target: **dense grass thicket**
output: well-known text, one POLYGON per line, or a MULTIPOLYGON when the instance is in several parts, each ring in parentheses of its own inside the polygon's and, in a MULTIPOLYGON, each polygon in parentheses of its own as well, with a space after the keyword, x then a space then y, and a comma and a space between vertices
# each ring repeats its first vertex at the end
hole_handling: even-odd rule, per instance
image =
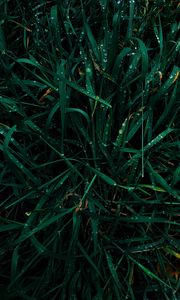
POLYGON ((178 185, 180 180, 179 151, 180 124, 179 103, 179 51, 180 47, 178 18, 180 8, 179 1, 125 0, 32 0, 0 0, 0 300, 47 300, 180 300, 180 196, 178 185))

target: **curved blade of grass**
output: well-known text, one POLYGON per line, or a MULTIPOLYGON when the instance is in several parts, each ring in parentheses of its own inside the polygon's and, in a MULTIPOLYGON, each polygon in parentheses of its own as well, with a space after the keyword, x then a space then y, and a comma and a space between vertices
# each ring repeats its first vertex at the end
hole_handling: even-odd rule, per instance
POLYGON ((140 263, 132 257, 129 255, 128 256, 130 259, 131 260, 143 271, 146 275, 157 280, 158 282, 171 289, 171 287, 165 282, 160 278, 148 269, 145 267, 140 263))
POLYGON ((168 92, 168 90, 174 83, 178 78, 179 76, 179 72, 180 68, 175 65, 175 67, 174 65, 171 73, 169 77, 161 87, 157 93, 157 94, 153 96, 151 102, 153 106, 157 101, 158 100, 166 93, 168 92))
POLYGON ((56 222, 64 216, 70 214, 71 214, 74 209, 75 208, 70 208, 72 209, 65 210, 57 215, 50 218, 49 219, 47 215, 45 221, 40 223, 33 229, 27 233, 26 233, 18 238, 16 242, 18 244, 24 241, 36 233, 42 230, 43 230, 52 224, 56 222))
POLYGON ((146 151, 152 148, 153 147, 162 140, 170 133, 174 131, 174 129, 168 128, 166 130, 160 133, 157 137, 152 140, 145 146, 144 147, 144 151, 146 151))
POLYGON ((89 117, 87 113, 81 109, 76 108, 72 108, 68 107, 70 108, 66 108, 66 112, 75 113, 73 112, 77 113, 79 113, 87 120, 88 124, 90 121, 89 117))
POLYGON ((108 254, 107 252, 104 248, 104 250, 106 257, 106 258, 110 272, 118 288, 120 289, 121 285, 116 269, 113 263, 112 257, 109 252, 108 254))
POLYGON ((180 195, 178 195, 178 193, 173 189, 172 189, 165 179, 159 174, 155 171, 150 163, 151 162, 147 162, 148 167, 150 170, 150 171, 152 174, 156 182, 162 186, 170 195, 172 195, 178 199, 180 199, 180 195))
POLYGON ((141 54, 142 60, 142 78, 146 78, 145 77, 148 72, 148 55, 147 48, 142 40, 138 38, 135 38, 136 41, 137 39, 139 46, 139 50, 141 54))
POLYGON ((91 47, 92 50, 98 62, 99 60, 100 62, 100 55, 97 43, 95 37, 94 37, 90 27, 86 20, 86 18, 84 15, 84 21, 85 19, 84 26, 84 27, 86 31, 91 47))
POLYGON ((102 276, 100 272, 91 258, 85 250, 83 246, 81 245, 79 241, 78 240, 77 244, 80 250, 86 259, 96 272, 100 277, 102 280, 102 276))
POLYGON ((88 166, 89 169, 98 176, 110 185, 114 186, 118 185, 117 184, 113 179, 101 172, 93 168, 88 166))
POLYGON ((112 77, 116 80, 118 79, 119 73, 120 67, 121 69, 122 62, 126 55, 132 51, 131 48, 125 47, 127 48, 123 48, 117 57, 114 64, 112 72, 112 77))

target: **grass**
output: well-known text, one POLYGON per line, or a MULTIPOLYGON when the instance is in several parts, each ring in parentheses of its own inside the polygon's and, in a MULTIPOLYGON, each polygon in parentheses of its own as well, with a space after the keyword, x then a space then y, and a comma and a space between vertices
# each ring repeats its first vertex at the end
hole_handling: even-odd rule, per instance
POLYGON ((178 13, 180 7, 177 1, 123 1, 102 0, 60 1, 17 1, 0 0, 0 7, 0 171, 0 289, 1 299, 15 299, 36 300, 43 299, 80 300, 108 300, 119 299, 140 300, 157 299, 180 300, 180 241, 179 237, 180 195, 178 185, 180 176, 179 157, 179 62, 178 13))

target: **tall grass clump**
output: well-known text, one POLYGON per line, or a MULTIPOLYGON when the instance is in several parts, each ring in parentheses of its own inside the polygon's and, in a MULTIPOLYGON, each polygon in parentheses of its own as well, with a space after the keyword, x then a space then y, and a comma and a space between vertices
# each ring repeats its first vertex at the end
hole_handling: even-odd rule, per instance
POLYGON ((180 221, 180 195, 178 185, 180 177, 179 154, 180 121, 179 106, 179 57, 180 41, 178 36, 179 26, 178 17, 180 6, 177 1, 125 0, 79 0, 21 1, 0 0, 0 7, 0 279, 0 299, 50 300, 125 300, 176 300, 180 299, 180 221))

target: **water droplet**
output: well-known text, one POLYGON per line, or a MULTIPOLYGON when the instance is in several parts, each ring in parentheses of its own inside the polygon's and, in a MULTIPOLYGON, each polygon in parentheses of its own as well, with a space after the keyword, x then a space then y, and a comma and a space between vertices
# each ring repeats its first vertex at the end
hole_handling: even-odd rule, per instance
POLYGON ((91 73, 91 69, 90 68, 86 68, 86 72, 89 73, 91 73))

